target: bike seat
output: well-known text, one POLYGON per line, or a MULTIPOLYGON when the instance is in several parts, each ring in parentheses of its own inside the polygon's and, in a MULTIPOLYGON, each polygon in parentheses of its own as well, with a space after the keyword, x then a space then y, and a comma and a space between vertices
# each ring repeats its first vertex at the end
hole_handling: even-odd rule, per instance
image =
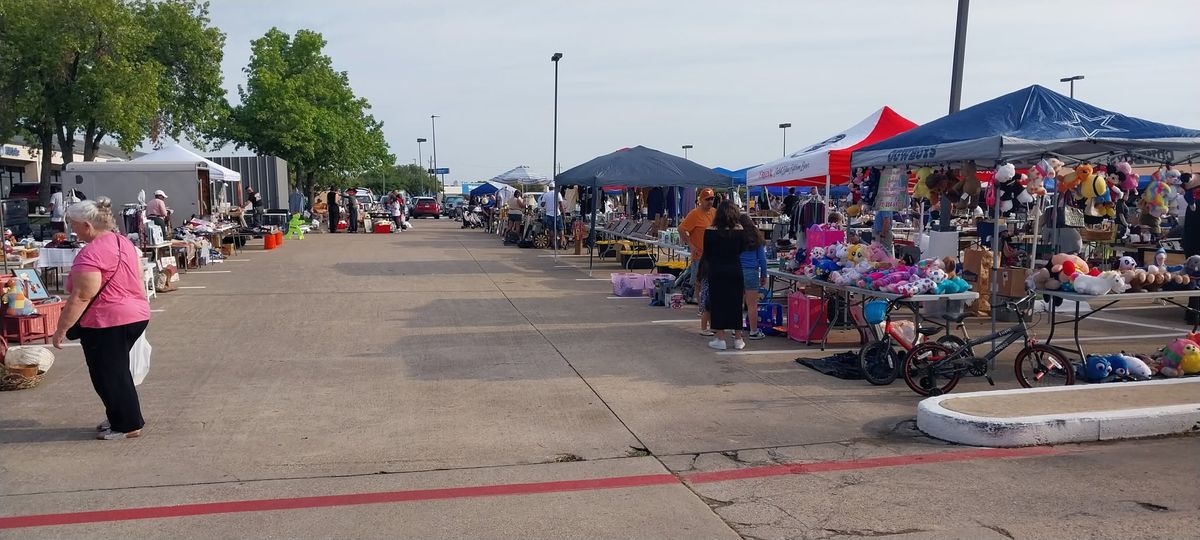
POLYGON ((926 336, 932 336, 937 334, 942 328, 936 327, 918 327, 916 331, 919 335, 926 336))
POLYGON ((948 314, 944 314, 939 317, 943 320, 952 323, 961 323, 969 316, 965 313, 959 313, 952 315, 948 314))

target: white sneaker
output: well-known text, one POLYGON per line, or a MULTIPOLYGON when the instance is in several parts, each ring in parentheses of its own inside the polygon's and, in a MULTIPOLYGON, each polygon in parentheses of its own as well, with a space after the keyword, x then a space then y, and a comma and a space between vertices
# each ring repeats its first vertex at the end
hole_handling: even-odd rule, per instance
POLYGON ((734 341, 734 349, 739 350, 740 350, 744 349, 746 345, 744 340, 737 338, 734 341))
POLYGON ((719 339, 714 339, 708 342, 708 346, 714 349, 721 350, 727 350, 727 344, 725 340, 719 339))

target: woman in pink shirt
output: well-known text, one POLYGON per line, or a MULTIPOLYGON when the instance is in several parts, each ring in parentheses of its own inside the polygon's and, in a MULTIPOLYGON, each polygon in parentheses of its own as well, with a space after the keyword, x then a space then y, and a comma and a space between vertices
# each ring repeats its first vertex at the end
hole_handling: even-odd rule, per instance
POLYGON ((61 349, 66 331, 79 321, 79 336, 92 383, 106 410, 106 420, 97 427, 97 439, 108 440, 138 437, 144 425, 137 394, 130 370, 130 349, 147 328, 150 312, 140 271, 140 254, 137 248, 117 231, 109 199, 102 197, 94 201, 86 200, 68 207, 65 217, 71 230, 87 244, 75 258, 67 284, 70 293, 51 343, 61 349))

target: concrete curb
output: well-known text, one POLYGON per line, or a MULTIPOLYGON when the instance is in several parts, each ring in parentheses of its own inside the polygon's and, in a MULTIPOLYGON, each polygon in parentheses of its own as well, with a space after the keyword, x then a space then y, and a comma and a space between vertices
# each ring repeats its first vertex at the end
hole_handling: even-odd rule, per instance
MULTIPOLYGON (((966 414, 947 409, 941 405, 942 400, 976 396, 1036 394, 1051 392, 1085 392, 1111 385, 1084 385, 1047 388, 991 391, 945 395, 925 399, 918 404, 917 428, 933 437, 960 444, 991 447, 1012 447, 1122 439, 1186 433, 1200 430, 1200 403, 1194 403, 1160 407, 1016 417, 984 417, 966 414)), ((1200 378, 1121 383, 1140 385, 1200 384, 1200 378)))

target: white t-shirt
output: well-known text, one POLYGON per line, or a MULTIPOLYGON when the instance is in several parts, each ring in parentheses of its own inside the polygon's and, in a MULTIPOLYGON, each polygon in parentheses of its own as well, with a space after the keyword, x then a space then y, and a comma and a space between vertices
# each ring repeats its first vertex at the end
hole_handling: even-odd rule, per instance
POLYGON ((563 197, 556 191, 548 192, 542 196, 541 201, 542 205, 545 210, 547 216, 553 217, 561 214, 561 208, 564 203, 563 197))
POLYGON ((53 193, 50 199, 50 203, 52 207, 50 218, 50 222, 60 222, 64 221, 65 206, 62 191, 53 193))
POLYGON ((507 201, 508 207, 508 214, 513 215, 518 215, 523 214, 524 206, 524 199, 514 196, 507 201))

